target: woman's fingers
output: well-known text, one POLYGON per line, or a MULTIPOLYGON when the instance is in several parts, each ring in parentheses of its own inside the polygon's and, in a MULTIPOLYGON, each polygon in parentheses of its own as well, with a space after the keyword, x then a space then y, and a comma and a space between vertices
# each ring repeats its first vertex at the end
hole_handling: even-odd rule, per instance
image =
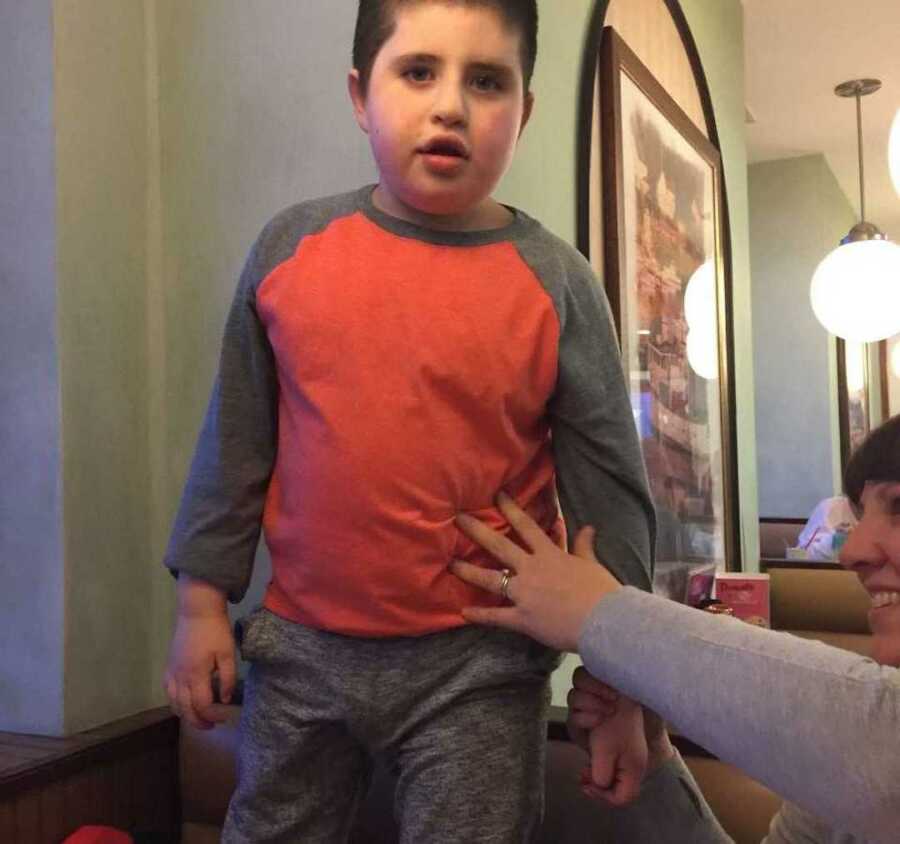
POLYGON ((489 569, 459 560, 454 560, 450 567, 451 571, 463 581, 496 595, 501 595, 503 571, 495 569, 489 569))
POLYGON ((508 522, 529 550, 535 551, 543 545, 554 544, 543 529, 506 493, 501 491, 497 497, 497 503, 500 510, 508 522))
POLYGON ((495 558, 513 571, 518 571, 525 554, 509 539, 474 517, 461 513, 456 517, 455 522, 457 526, 466 536, 486 550, 495 558))

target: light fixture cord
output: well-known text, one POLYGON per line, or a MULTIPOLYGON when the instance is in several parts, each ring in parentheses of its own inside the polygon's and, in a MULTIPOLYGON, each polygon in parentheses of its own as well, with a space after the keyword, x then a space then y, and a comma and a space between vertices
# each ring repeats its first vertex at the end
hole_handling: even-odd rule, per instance
POLYGON ((858 136, 859 181, 860 187, 861 222, 865 222, 866 218, 864 188, 864 171, 862 139, 861 110, 861 92, 857 88, 856 97, 858 136))

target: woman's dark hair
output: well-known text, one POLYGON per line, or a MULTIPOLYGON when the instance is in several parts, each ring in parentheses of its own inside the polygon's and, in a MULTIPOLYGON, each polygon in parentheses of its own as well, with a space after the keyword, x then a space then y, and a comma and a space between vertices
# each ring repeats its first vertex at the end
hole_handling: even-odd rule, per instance
POLYGON ((864 486, 868 482, 900 482, 900 413, 871 432, 852 454, 844 472, 844 490, 848 498, 856 505, 860 503, 864 486))
POLYGON ((529 90, 536 59, 538 21, 537 0, 359 0, 358 12, 353 47, 353 66, 359 73, 361 91, 367 93, 371 71, 378 53, 384 44, 393 34, 395 24, 394 16, 398 7, 414 3, 431 2, 459 3, 469 5, 478 5, 494 8, 510 25, 521 33, 521 61, 525 91, 529 90))

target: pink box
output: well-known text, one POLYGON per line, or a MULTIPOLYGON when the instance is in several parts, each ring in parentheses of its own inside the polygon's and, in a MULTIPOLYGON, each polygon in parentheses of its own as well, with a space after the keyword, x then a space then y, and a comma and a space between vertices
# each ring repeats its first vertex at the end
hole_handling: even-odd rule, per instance
POLYGON ((733 610, 734 616, 757 626, 770 627, 770 587, 768 574, 716 572, 716 597, 733 610))

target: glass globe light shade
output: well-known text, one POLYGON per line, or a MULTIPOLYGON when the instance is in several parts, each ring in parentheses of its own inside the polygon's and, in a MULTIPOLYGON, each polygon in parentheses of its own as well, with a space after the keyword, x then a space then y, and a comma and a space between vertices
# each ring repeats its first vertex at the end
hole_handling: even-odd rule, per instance
POLYGON ((690 329, 699 329, 714 332, 716 323, 715 273, 712 261, 708 259, 692 274, 685 289, 684 304, 685 319, 690 329))
POLYGON ((697 375, 707 380, 718 380, 718 353, 716 331, 702 328, 691 328, 687 335, 687 359, 690 366, 697 375))
POLYGON ((888 154, 889 165, 892 182, 896 192, 900 195, 900 110, 899 108, 893 120, 889 137, 888 154))
POLYGON ((896 378, 900 379, 900 342, 895 344, 891 354, 890 362, 890 366, 892 373, 896 378))
POLYGON ((816 269, 810 287, 811 304, 815 315, 829 332, 844 339, 860 342, 875 342, 900 332, 900 246, 886 240, 864 240, 841 245, 826 256, 816 269))

